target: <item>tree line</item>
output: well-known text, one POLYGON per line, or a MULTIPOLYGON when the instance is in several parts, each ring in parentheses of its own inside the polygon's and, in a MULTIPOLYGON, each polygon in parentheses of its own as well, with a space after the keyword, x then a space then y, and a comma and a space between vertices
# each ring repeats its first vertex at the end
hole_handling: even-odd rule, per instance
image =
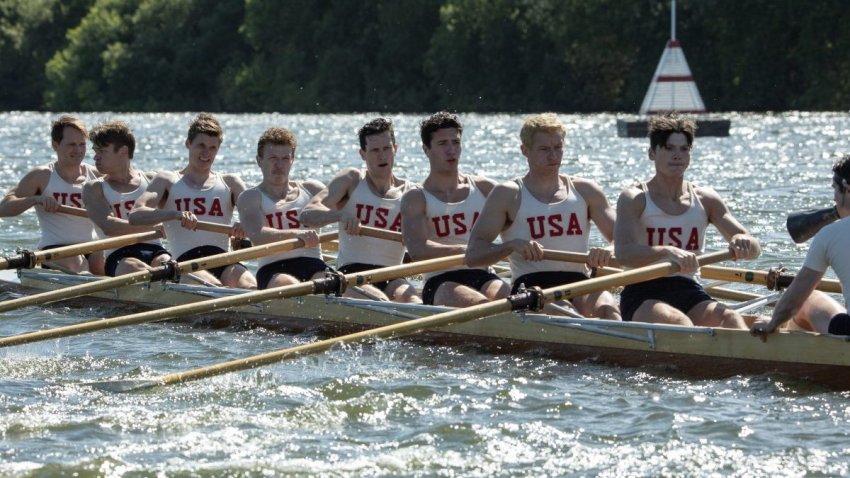
MULTIPOLYGON (((275 0, 0 0, 0 110, 298 112, 302 113, 376 111, 422 112, 440 109, 487 112, 561 111, 566 112, 637 111, 670 33, 668 0, 275 0)), ((679 0, 676 30, 707 107, 713 111, 850 110, 850 4, 844 0, 679 0)))

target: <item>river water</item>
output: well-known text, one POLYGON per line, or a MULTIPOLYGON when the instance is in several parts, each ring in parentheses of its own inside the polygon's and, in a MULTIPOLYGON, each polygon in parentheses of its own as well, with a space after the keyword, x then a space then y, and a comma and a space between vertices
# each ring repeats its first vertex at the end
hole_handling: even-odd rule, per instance
MULTIPOLYGON (((590 363, 572 363, 531 355, 497 355, 469 347, 437 346, 399 340, 333 349, 323 355, 168 388, 124 395, 96 391, 82 384, 86 381, 160 375, 312 341, 315 334, 286 335, 261 329, 207 329, 175 324, 157 324, 113 330, 0 351, 0 475, 23 476, 678 476, 850 475, 849 394, 780 376, 737 376, 721 380, 698 380, 655 369, 625 369, 590 363)), ((736 217, 762 241, 764 256, 742 267, 767 268, 782 263, 794 270, 801 264, 806 247, 793 245, 783 228, 786 213, 796 209, 831 206, 831 163, 850 148, 850 116, 837 113, 787 113, 779 114, 734 114, 731 138, 697 138, 689 176, 695 183, 711 185, 725 198, 736 217)), ((221 115, 226 137, 215 167, 240 174, 250 187, 261 177, 253 159, 259 134, 269 126, 285 126, 296 132, 299 141, 294 176, 328 181, 341 168, 360 165, 356 130, 373 115, 251 115, 221 115)), ((647 139, 617 139, 614 115, 562 115, 569 127, 562 170, 597 180, 613 203, 622 189, 652 176, 652 165, 646 158, 647 139)), ((526 165, 519 152, 520 115, 460 115, 465 124, 462 169, 504 180, 522 173, 526 165)), ((109 118, 129 121, 137 136, 136 166, 145 169, 178 169, 187 158, 183 142, 191 114, 97 114, 81 115, 89 126, 109 118)), ((53 160, 48 138, 51 113, 0 113, 0 190, 8 190, 30 167, 53 160)), ((117 306, 29 308, 0 315, 0 336, 122 314, 126 308, 117 306)), ((396 164, 398 175, 420 181, 427 173, 427 161, 419 147, 418 122, 424 115, 392 115, 400 148, 396 164)), ((5 255, 36 243, 39 235, 34 213, 1 220, 0 247, 5 255)), ((707 250, 722 248, 722 238, 712 231, 707 250)))

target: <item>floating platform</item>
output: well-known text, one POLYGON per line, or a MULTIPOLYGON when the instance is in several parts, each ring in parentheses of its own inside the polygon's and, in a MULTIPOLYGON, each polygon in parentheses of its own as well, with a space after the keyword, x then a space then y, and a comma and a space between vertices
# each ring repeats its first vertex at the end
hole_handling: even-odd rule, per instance
MULTIPOLYGON (((731 124, 731 120, 719 119, 705 119, 696 121, 697 124, 696 137, 728 137, 731 124)), ((617 134, 619 137, 636 138, 644 138, 648 136, 648 120, 629 121, 625 120, 617 120, 617 134)))

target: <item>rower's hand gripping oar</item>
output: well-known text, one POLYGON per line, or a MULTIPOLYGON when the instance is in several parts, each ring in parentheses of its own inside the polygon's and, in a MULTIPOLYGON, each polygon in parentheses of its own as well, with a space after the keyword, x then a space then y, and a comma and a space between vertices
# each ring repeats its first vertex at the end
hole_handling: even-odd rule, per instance
MULTIPOLYGON (((180 275, 229 265, 240 261, 249 260, 298 248, 305 246, 303 240, 296 238, 266 244, 177 263, 173 262, 149 269, 115 277, 110 277, 95 281, 0 302, 0 313, 22 307, 49 303, 82 296, 106 290, 119 288, 142 282, 155 282, 161 280, 169 280, 178 281, 180 275)), ((332 232, 319 235, 319 243, 335 240, 338 236, 337 232, 332 232)))
MULTIPOLYGON (((540 310, 545 303, 560 301, 606 289, 640 282, 665 276, 677 271, 679 266, 671 262, 667 262, 643 267, 547 289, 542 291, 538 288, 530 289, 507 298, 461 309, 453 310, 425 317, 320 341, 184 372, 168 374, 154 379, 126 380, 90 383, 95 387, 109 391, 130 391, 190 381, 271 364, 284 360, 323 352, 337 344, 362 342, 378 338, 398 337, 436 328, 480 319, 514 310, 540 310)), ((732 251, 721 251, 699 256, 698 261, 702 265, 734 258, 732 251)))

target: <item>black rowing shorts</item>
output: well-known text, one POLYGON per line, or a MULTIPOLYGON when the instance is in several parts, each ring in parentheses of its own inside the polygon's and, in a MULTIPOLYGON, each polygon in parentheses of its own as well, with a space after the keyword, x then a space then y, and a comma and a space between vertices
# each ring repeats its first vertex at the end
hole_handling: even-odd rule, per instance
POLYGON ((526 274, 513 281, 511 292, 512 295, 517 293, 522 284, 527 288, 538 287, 545 289, 568 284, 585 280, 589 278, 586 274, 572 271, 544 271, 526 274))
POLYGON ((666 303, 685 314, 698 304, 705 301, 713 301, 712 297, 708 295, 700 284, 689 278, 678 276, 670 276, 626 286, 621 294, 620 309, 624 321, 631 321, 636 310, 647 300, 656 300, 666 303))
POLYGON ((294 277, 301 282, 305 282, 312 279, 315 274, 330 269, 321 259, 310 257, 297 257, 276 261, 262 266, 257 272, 257 276, 258 289, 266 289, 274 276, 277 274, 286 274, 294 277))
POLYGON ((482 269, 460 269, 443 273, 430 278, 426 282, 423 288, 422 298, 424 304, 433 305, 434 297, 439 287, 446 282, 454 282, 471 288, 479 292, 486 283, 495 280, 502 280, 496 274, 482 269))
POLYGON ((105 267, 106 276, 114 277, 118 265, 121 260, 127 258, 134 258, 139 260, 150 266, 155 259, 160 256, 170 254, 161 245, 144 243, 138 243, 122 247, 114 251, 106 258, 105 267))

